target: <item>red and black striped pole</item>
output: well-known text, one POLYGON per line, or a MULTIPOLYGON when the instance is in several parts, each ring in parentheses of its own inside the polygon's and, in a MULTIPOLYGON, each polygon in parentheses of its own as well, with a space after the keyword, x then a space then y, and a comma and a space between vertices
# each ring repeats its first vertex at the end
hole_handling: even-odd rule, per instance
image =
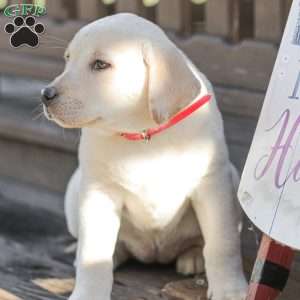
POLYGON ((248 294, 246 300, 273 300, 277 298, 283 290, 287 282, 294 257, 294 250, 287 246, 281 245, 266 235, 263 235, 250 282, 248 294))

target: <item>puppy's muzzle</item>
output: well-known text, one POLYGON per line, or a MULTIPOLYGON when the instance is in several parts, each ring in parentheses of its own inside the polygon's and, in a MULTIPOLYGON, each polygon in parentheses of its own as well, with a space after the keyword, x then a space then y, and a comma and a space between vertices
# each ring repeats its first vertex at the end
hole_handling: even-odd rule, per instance
POLYGON ((41 90, 41 99, 43 103, 45 106, 49 106, 58 95, 57 89, 54 87, 47 87, 41 90))

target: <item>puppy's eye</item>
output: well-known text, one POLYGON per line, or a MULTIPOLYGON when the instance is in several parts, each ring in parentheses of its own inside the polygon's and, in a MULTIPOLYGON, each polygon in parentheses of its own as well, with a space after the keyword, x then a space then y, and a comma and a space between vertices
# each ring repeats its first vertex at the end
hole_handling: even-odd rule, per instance
POLYGON ((64 56, 65 60, 69 60, 70 56, 69 52, 68 54, 67 52, 64 56))
POLYGON ((98 59, 94 61, 92 65, 92 69, 98 71, 98 70, 102 70, 106 69, 110 67, 110 64, 102 60, 101 60, 98 59))

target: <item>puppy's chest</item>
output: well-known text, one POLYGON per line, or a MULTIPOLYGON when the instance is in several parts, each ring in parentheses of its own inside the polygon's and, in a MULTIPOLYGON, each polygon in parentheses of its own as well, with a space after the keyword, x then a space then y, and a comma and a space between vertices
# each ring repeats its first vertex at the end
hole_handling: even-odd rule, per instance
POLYGON ((137 226, 141 225, 157 227, 164 227, 172 222, 182 208, 186 199, 200 182, 202 177, 206 170, 207 166, 207 161, 205 157, 201 157, 201 154, 171 152, 163 153, 157 153, 149 155, 145 154, 139 154, 106 164, 106 167, 113 181, 124 188, 127 192, 125 198, 125 204, 128 210, 128 214, 132 216, 137 226))
POLYGON ((159 195, 181 194, 185 195, 195 184, 201 178, 200 163, 199 161, 198 167, 193 164, 193 159, 187 155, 181 155, 177 153, 158 153, 154 155, 137 155, 123 160, 116 164, 112 163, 110 169, 117 182, 136 195, 150 196, 146 198, 159 197, 159 195))

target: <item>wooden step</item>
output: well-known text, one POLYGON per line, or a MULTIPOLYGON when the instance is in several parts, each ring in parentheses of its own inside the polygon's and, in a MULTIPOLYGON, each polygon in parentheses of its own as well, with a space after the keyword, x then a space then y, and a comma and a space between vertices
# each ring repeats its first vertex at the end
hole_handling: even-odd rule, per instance
POLYGON ((21 105, 19 99, 1 99, 0 104, 0 147, 1 151, 0 162, 0 176, 8 177, 45 188, 55 192, 63 193, 67 182, 77 164, 77 156, 76 151, 79 138, 79 132, 70 130, 64 132, 61 128, 50 122, 45 119, 37 120, 33 120, 32 115, 32 105, 21 105))
MULTIPOLYGON (((80 135, 79 130, 65 130, 50 122, 42 114, 40 119, 34 120, 41 110, 39 97, 41 88, 46 85, 48 81, 38 80, 32 80, 2 76, 2 83, 3 88, 0 97, 0 147, 5 155, 0 155, 0 176, 11 178, 39 186, 54 192, 63 193, 69 178, 77 164, 77 151, 80 135)), ((216 87, 216 92, 220 101, 219 104, 223 112, 226 135, 232 160, 239 169, 243 168, 254 130, 257 119, 252 117, 257 115, 263 98, 261 94, 248 91, 228 89, 223 87, 216 87), (246 103, 248 107, 248 117, 242 117, 232 113, 234 105, 240 105, 240 109, 245 109, 242 103, 246 103), (235 104, 234 97, 245 97, 246 101, 235 104)))
POLYGON ((0 176, 0 197, 4 197, 5 199, 9 199, 16 202, 29 207, 34 207, 37 209, 44 210, 60 216, 63 216, 64 209, 63 204, 63 198, 65 194, 51 191, 36 184, 28 183, 23 181, 18 178, 12 178, 0 176))
MULTIPOLYGON (((31 116, 31 109, 25 106, 17 106, 15 102, 11 101, 9 103, 2 101, 0 105, 0 145, 1 151, 5 154, 0 156, 0 175, 7 176, 44 187, 57 192, 64 192, 67 181, 77 164, 76 151, 79 140, 79 131, 65 130, 46 120, 33 120, 31 116)), ((255 120, 251 118, 244 118, 228 115, 224 115, 225 129, 233 162, 241 169, 245 160, 255 126, 255 120)))

